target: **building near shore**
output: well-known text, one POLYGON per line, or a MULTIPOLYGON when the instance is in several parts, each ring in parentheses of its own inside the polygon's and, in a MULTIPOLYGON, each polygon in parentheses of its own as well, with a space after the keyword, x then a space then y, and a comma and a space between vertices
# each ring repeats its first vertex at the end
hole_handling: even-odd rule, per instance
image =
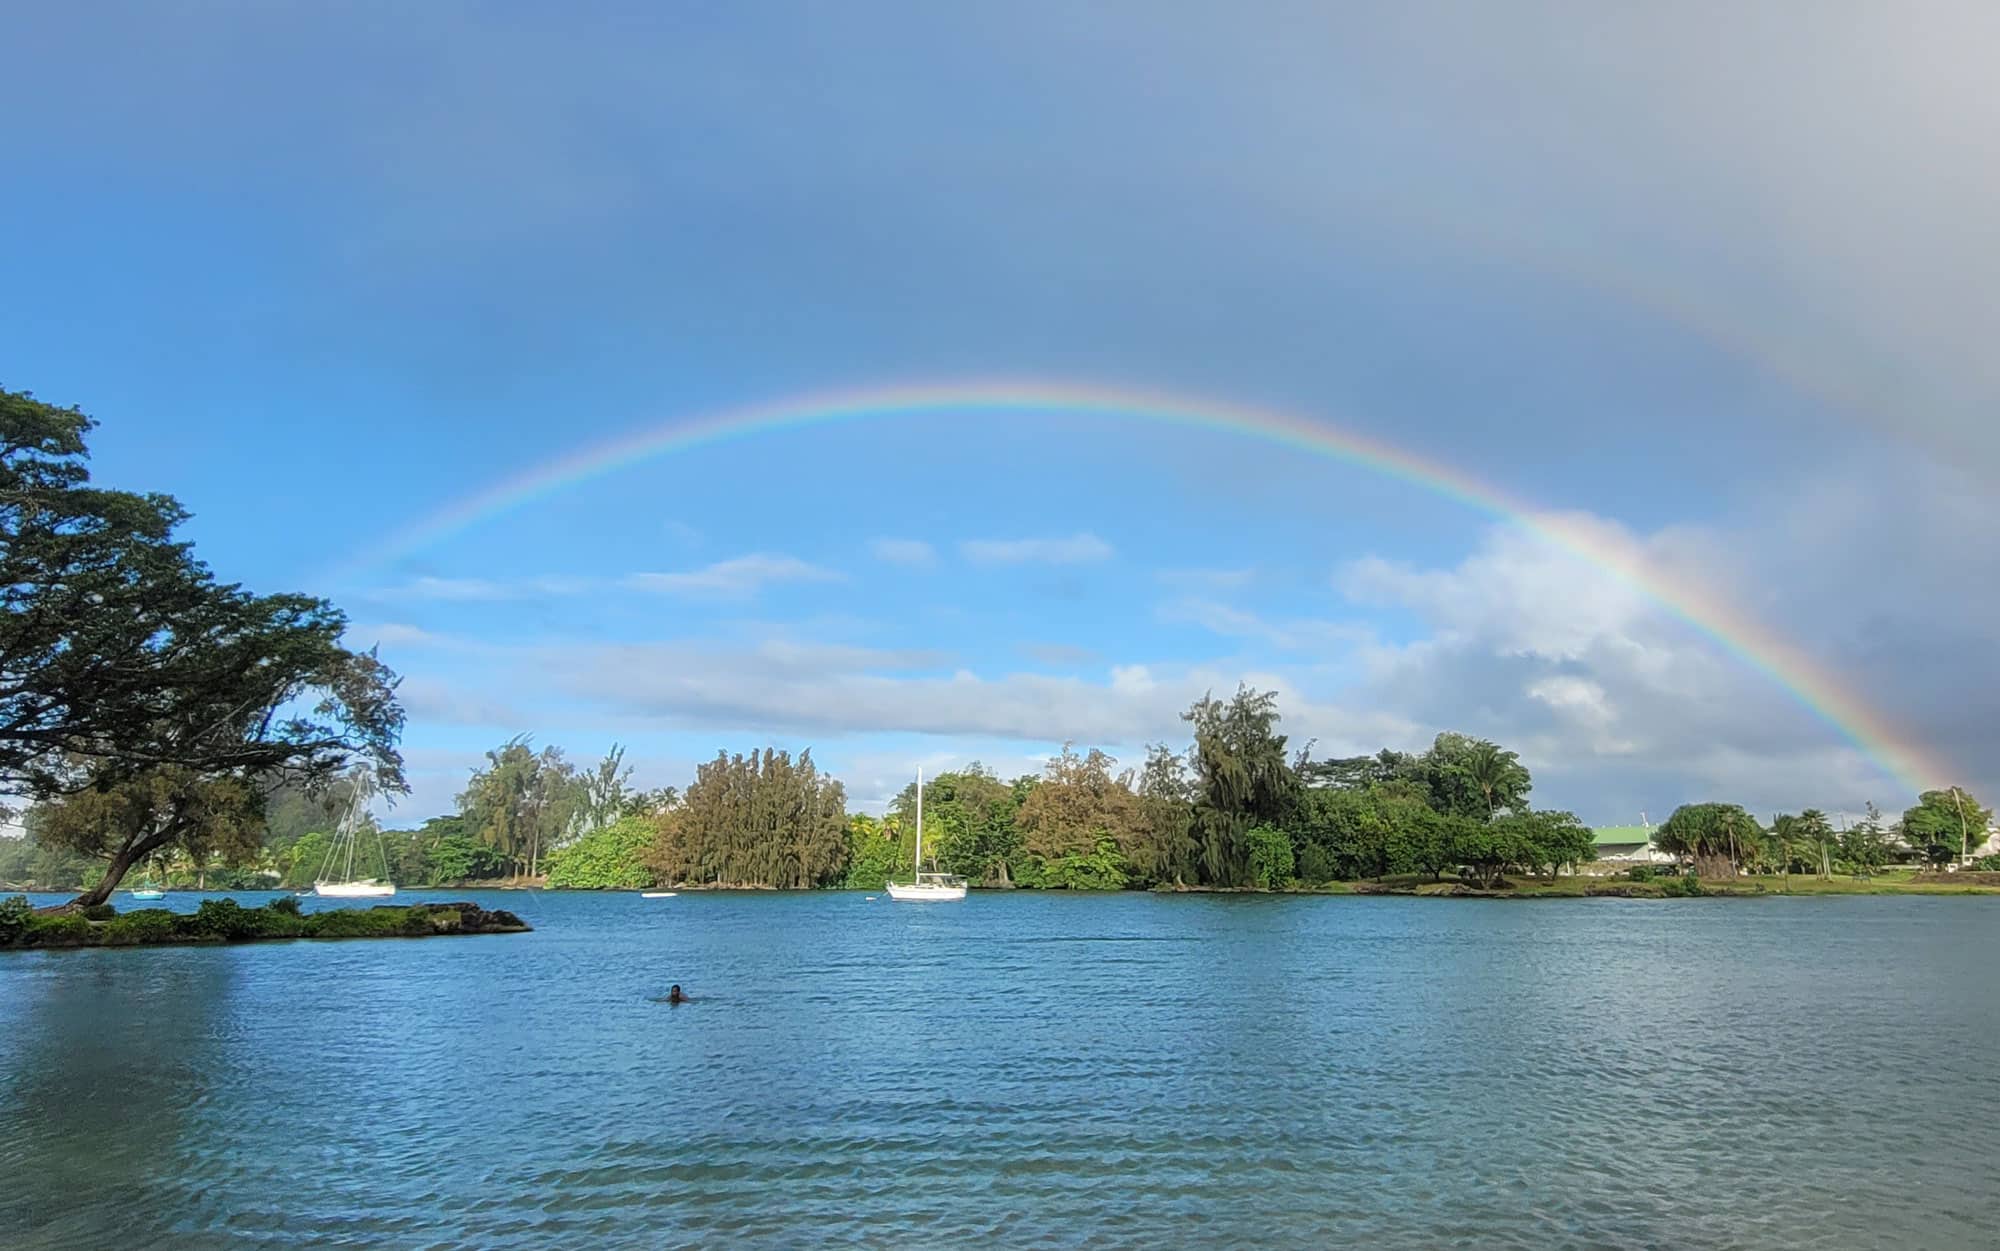
POLYGON ((1655 829, 1648 821, 1637 825, 1598 827, 1593 832, 1599 872, 1619 871, 1637 864, 1674 864, 1678 858, 1658 849, 1653 840, 1655 829))

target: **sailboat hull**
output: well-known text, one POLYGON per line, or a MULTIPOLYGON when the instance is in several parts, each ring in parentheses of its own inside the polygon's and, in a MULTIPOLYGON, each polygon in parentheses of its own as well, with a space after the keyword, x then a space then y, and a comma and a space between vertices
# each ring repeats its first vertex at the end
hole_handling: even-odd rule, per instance
POLYGON ((164 898, 164 890, 140 888, 132 890, 130 894, 134 900, 147 901, 156 901, 164 898))
POLYGON ((397 892, 394 884, 371 882, 316 882, 312 891, 316 896, 332 898, 367 898, 392 896, 397 892))
POLYGON ((885 887, 892 900, 904 902, 937 902, 958 901, 966 898, 967 888, 961 885, 907 885, 891 883, 885 887))

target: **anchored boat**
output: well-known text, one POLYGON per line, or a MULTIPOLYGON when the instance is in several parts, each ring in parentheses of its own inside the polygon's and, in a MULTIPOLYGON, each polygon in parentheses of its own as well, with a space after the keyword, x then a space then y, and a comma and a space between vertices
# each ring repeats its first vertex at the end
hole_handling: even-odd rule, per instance
POLYGON ((910 884, 886 883, 886 889, 892 900, 903 902, 943 902, 964 900, 968 892, 964 877, 934 872, 927 873, 922 870, 922 835, 923 831, 922 808, 923 779, 920 768, 917 773, 917 825, 914 881, 910 884))
POLYGON ((381 878, 356 878, 354 864, 361 827, 367 824, 366 809, 373 792, 372 776, 363 770, 353 774, 353 792, 352 801, 315 876, 313 895, 331 898, 365 898, 394 896, 396 888, 389 880, 385 849, 377 832, 378 859, 383 869, 381 878), (338 869, 339 878, 328 878, 328 869, 338 869))

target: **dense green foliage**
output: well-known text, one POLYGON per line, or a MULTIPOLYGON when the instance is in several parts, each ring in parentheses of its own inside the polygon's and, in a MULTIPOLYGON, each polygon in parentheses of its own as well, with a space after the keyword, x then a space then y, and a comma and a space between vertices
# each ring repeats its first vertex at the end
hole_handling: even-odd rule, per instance
MULTIPOLYGON (((1024 794, 1035 785, 1032 778, 1006 784, 975 761, 961 770, 942 773, 927 780, 924 792, 925 871, 938 870, 962 875, 975 882, 1010 885, 1012 867, 1019 863, 1025 846, 1018 819, 1024 794)), ((915 853, 916 789, 914 781, 900 793, 890 808, 892 830, 897 838, 897 857, 886 866, 889 875, 911 872, 915 853)))
POLYGON ((217 579, 174 534, 187 516, 175 499, 92 487, 87 468, 88 417, 0 389, 0 670, 0 790, 34 800, 43 810, 38 840, 101 860, 106 872, 78 900, 79 907, 101 902, 134 864, 168 847, 202 860, 215 851, 236 859, 253 854, 269 790, 286 778, 314 788, 357 759, 366 762, 390 791, 402 788, 396 679, 376 658, 341 647, 346 617, 324 601, 300 595, 259 596, 217 579))
MULTIPOLYGON (((582 817, 587 791, 559 748, 548 747, 539 752, 532 751, 524 738, 516 738, 487 753, 488 767, 474 772, 465 791, 459 797, 459 808, 468 833, 495 852, 518 874, 533 875, 539 872, 541 855, 554 848, 582 817)), ((614 748, 613 773, 617 770, 617 752, 614 748)))
POLYGON ((849 818, 847 844, 847 868, 841 884, 845 889, 880 890, 904 861, 901 855, 899 829, 894 820, 879 820, 861 813, 849 818))
POLYGON ((1255 825, 1281 825, 1290 814, 1298 787, 1297 775, 1285 759, 1286 737, 1277 733, 1276 692, 1260 692, 1244 686, 1227 703, 1205 696, 1182 715, 1193 729, 1194 743, 1189 756, 1194 777, 1193 827, 1198 837, 1198 866, 1209 884, 1228 886, 1246 885, 1253 877, 1247 832, 1255 825))
POLYGON ((528 928, 512 913, 464 903, 329 910, 305 915, 294 898, 284 897, 262 908, 246 908, 230 898, 204 900, 193 914, 152 908, 106 915, 94 911, 37 914, 20 895, 0 902, 0 947, 124 946, 169 943, 228 942, 294 938, 426 937, 438 935, 511 932, 528 928))
POLYGON ((1266 824, 1250 827, 1245 839, 1250 866, 1251 884, 1262 889, 1283 885, 1294 879, 1295 857, 1291 837, 1283 830, 1266 824))
POLYGON ((1764 835, 1757 823, 1740 805, 1710 802, 1680 806, 1659 829, 1653 842, 1664 852, 1691 858, 1700 877, 1732 877, 1763 845, 1764 835))
POLYGON ((1983 842, 1992 819, 1992 811, 1978 804, 1968 792, 1955 788, 1923 792, 1917 805, 1905 812, 1902 823, 1907 842, 1924 853, 1929 862, 1940 866, 1968 853, 1983 842))
POLYGON ((637 889, 653 885, 653 878, 644 861, 657 833, 651 822, 636 816, 621 819, 585 835, 550 855, 546 885, 553 889, 637 889))
POLYGON ((659 817, 657 838, 649 861, 659 881, 678 884, 801 889, 836 884, 845 879, 849 831, 842 784, 819 773, 808 750, 794 760, 787 752, 770 750, 734 756, 723 753, 702 766, 680 801, 659 817))

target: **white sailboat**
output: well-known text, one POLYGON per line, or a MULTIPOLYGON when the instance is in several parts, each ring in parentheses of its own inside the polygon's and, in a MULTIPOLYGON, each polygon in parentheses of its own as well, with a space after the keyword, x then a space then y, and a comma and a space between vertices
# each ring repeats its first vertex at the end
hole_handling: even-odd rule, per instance
POLYGON ((359 830, 365 823, 366 808, 373 789, 370 774, 358 771, 353 777, 354 788, 352 802, 338 827, 333 841, 315 877, 313 895, 331 898, 365 898, 394 896, 396 888, 388 879, 386 853, 377 832, 378 858, 384 871, 381 878, 354 878, 354 863, 359 830), (329 868, 337 868, 341 875, 337 880, 326 877, 329 868))
POLYGON ((154 883, 152 868, 152 863, 149 859, 147 870, 141 885, 131 890, 131 897, 138 901, 154 901, 163 900, 165 891, 154 883))
POLYGON ((886 883, 886 889, 892 900, 903 902, 939 902, 964 900, 967 893, 966 881, 961 877, 939 873, 925 873, 922 869, 922 774, 919 768, 917 775, 917 818, 915 872, 913 884, 886 883))

